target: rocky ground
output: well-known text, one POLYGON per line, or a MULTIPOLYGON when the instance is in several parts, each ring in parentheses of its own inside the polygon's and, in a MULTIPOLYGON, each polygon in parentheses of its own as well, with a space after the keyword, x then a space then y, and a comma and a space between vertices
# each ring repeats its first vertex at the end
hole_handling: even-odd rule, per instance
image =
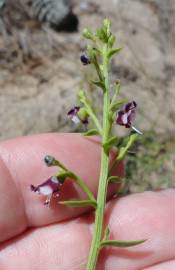
POLYGON ((139 111, 137 119, 137 126, 144 130, 152 128, 161 134, 173 134, 175 130, 175 108, 174 104, 175 96, 175 22, 175 0, 169 0, 111 0, 107 1, 103 0, 89 1, 74 1, 74 12, 79 18, 79 31, 72 33, 58 33, 44 26, 40 26, 30 21, 25 21, 25 27, 14 33, 10 41, 0 40, 0 119, 0 138, 4 139, 17 136, 42 132, 70 130, 66 117, 67 110, 76 103, 76 91, 87 81, 86 77, 90 71, 81 67, 79 56, 84 47, 84 43, 81 37, 81 30, 86 26, 95 29, 107 15, 112 21, 114 33, 116 34, 118 45, 124 48, 122 52, 112 63, 112 80, 118 78, 122 81, 122 95, 130 99, 135 99, 139 105, 139 111), (15 38, 23 40, 23 51, 20 50, 15 38), (8 42, 10 46, 7 51, 8 42))
MULTIPOLYGON (((169 151, 164 149, 166 153, 166 167, 159 163, 159 173, 155 173, 155 165, 144 175, 156 179, 160 176, 166 176, 168 172, 171 179, 174 171, 174 155, 173 148, 175 144, 171 143, 175 129, 175 88, 175 4, 175 0, 110 0, 80 1, 76 0, 72 9, 79 19, 79 31, 71 33, 57 32, 44 25, 32 20, 24 19, 18 30, 16 27, 9 36, 0 35, 0 140, 18 136, 44 132, 63 131, 72 131, 76 128, 67 120, 66 113, 76 102, 76 94, 80 87, 88 87, 88 76, 93 77, 92 69, 81 66, 79 57, 84 48, 84 42, 81 36, 82 28, 87 27, 94 29, 100 25, 104 17, 108 17, 112 20, 113 30, 117 38, 118 45, 123 47, 122 53, 112 62, 111 71, 111 82, 117 79, 121 79, 122 87, 122 97, 136 100, 139 105, 139 111, 136 125, 145 132, 150 131, 156 132, 158 145, 153 155, 145 161, 145 152, 137 164, 130 162, 130 168, 139 166, 141 171, 135 182, 147 171, 143 168, 145 163, 152 164, 162 150, 162 138, 168 138, 169 151), (171 151, 171 159, 169 154, 171 151)), ((152 151, 152 147, 149 143, 148 149, 152 151)), ((130 178, 135 178, 135 175, 130 175, 130 178)), ((146 148, 148 143, 144 141, 146 148)))

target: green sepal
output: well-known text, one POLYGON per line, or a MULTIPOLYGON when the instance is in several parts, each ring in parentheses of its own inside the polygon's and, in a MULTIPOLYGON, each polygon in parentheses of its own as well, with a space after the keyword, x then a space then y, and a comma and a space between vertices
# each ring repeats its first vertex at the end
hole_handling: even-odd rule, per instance
POLYGON ((141 244, 145 242, 147 240, 145 239, 141 240, 136 240, 130 241, 114 240, 105 240, 101 242, 101 247, 109 246, 118 247, 125 248, 141 244))
POLYGON ((105 43, 109 42, 108 41, 108 37, 104 28, 103 27, 98 29, 97 28, 96 34, 99 39, 100 40, 105 43))
POLYGON ((127 153, 128 149, 131 147, 138 137, 139 135, 135 133, 130 136, 128 141, 125 147, 121 147, 118 155, 116 160, 119 161, 123 159, 127 153))
POLYGON ((112 48, 115 42, 115 36, 111 35, 108 40, 108 44, 110 48, 112 48))
POLYGON ((79 118, 83 121, 87 119, 89 115, 88 116, 87 110, 83 107, 81 108, 80 109, 77 114, 79 118))
POLYGON ((121 51, 123 49, 121 48, 114 48, 116 49, 111 49, 108 53, 107 57, 109 58, 107 59, 111 59, 113 55, 121 51))
POLYGON ((103 145, 103 146, 106 152, 107 151, 108 152, 112 147, 116 145, 118 141, 118 137, 114 136, 112 137, 104 144, 103 145))
POLYGON ((97 204, 95 200, 71 200, 69 201, 59 201, 59 205, 60 204, 73 207, 78 207, 93 206, 95 209, 97 205, 97 204))
POLYGON ((122 178, 118 176, 111 176, 108 178, 108 182, 111 183, 117 183, 115 184, 119 183, 118 184, 122 183, 122 178))
POLYGON ((124 100, 120 100, 112 103, 110 107, 111 110, 115 111, 121 107, 126 101, 127 100, 122 99, 124 100))
POLYGON ((98 61, 97 60, 96 57, 101 54, 101 52, 98 48, 90 46, 89 44, 87 47, 87 51, 89 56, 91 60, 92 61, 90 62, 96 64, 94 63, 98 61))
POLYGON ((100 48, 94 47, 89 47, 89 50, 92 51, 93 55, 95 55, 96 56, 101 54, 101 52, 100 48))
POLYGON ((103 89, 105 89, 105 86, 103 82, 101 81, 97 81, 91 80, 91 84, 92 83, 97 86, 103 89))
POLYGON ((91 39, 89 40, 95 41, 96 40, 92 32, 87 28, 86 27, 83 31, 82 35, 83 33, 83 36, 87 39, 91 39))
POLYGON ((106 17, 103 21, 103 28, 105 32, 108 37, 111 35, 111 21, 107 18, 106 17))
POLYGON ((86 96, 84 91, 82 90, 80 90, 78 94, 78 96, 80 100, 81 103, 84 103, 85 99, 86 101, 86 96))
POLYGON ((121 88, 120 80, 116 80, 115 83, 115 93, 116 97, 119 96, 120 92, 120 86, 121 88))
POLYGON ((87 136, 100 135, 98 130, 96 129, 91 129, 86 132, 81 135, 87 136))
POLYGON ((56 175, 59 180, 59 182, 64 183, 64 182, 66 179, 67 178, 71 177, 71 173, 68 171, 62 170, 59 172, 60 173, 56 175))

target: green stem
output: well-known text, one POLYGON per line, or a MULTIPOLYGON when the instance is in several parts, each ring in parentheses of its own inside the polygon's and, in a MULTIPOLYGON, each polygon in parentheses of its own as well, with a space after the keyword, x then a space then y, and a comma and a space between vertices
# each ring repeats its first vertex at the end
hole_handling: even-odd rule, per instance
POLYGON ((95 58, 94 63, 94 65, 96 69, 96 71, 99 77, 100 81, 103 81, 103 77, 100 70, 97 60, 97 58, 95 58))
MULTIPOLYGON (((98 256, 99 254, 101 243, 103 231, 103 223, 105 206, 108 181, 107 180, 108 176, 109 162, 109 153, 108 155, 102 146, 101 157, 101 164, 100 175, 98 192, 97 199, 97 206, 95 216, 95 224, 92 242, 89 257, 87 266, 86 270, 95 270, 98 256)), ((103 130, 102 145, 106 143, 109 137, 110 125, 108 115, 110 103, 109 90, 108 66, 107 50, 108 51, 107 45, 104 45, 103 52, 103 70, 105 89, 103 99, 104 97, 103 108, 103 130)))
POLYGON ((112 107, 114 103, 115 103, 120 91, 120 83, 117 83, 116 87, 115 92, 111 101, 110 108, 112 107))
POLYGON ((82 101, 85 107, 86 108, 89 115, 93 121, 97 128, 100 134, 102 135, 102 128, 97 118, 92 110, 92 109, 86 100, 85 99, 82 101))
MULTIPOLYGON (((85 183, 82 179, 67 168, 59 161, 57 160, 55 160, 55 166, 59 166, 61 168, 65 171, 65 175, 68 177, 69 177, 79 185, 81 189, 85 192, 90 200, 94 202, 94 204, 96 204, 96 200, 93 194, 85 183)), ((59 172, 58 175, 59 177, 59 172)))
POLYGON ((78 176, 73 173, 71 173, 70 177, 72 177, 75 181, 87 195, 90 200, 94 202, 95 202, 96 205, 96 200, 93 194, 82 179, 78 176))
POLYGON ((109 172, 108 176, 110 177, 111 174, 113 169, 116 167, 118 166, 116 165, 120 162, 119 161, 115 159, 112 164, 109 170, 109 172))

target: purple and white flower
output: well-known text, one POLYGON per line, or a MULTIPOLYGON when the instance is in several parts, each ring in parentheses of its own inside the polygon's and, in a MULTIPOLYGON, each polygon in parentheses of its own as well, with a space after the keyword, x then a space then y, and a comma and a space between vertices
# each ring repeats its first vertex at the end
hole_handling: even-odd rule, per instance
POLYGON ((62 184, 61 180, 60 182, 57 176, 51 176, 51 177, 41 184, 37 186, 31 185, 31 191, 47 196, 47 198, 44 204, 47 205, 49 205, 51 200, 53 196, 54 195, 59 196, 58 192, 60 191, 60 188, 62 184))
POLYGON ((78 107, 80 106, 76 106, 72 108, 67 114, 70 118, 75 124, 83 123, 84 124, 88 124, 88 117, 86 113, 84 113, 83 108, 78 107))
POLYGON ((137 105, 135 101, 133 101, 124 105, 122 109, 117 112, 116 123, 116 124, 121 125, 126 127, 124 128, 131 128, 135 131, 140 134, 142 134, 141 132, 132 125, 133 121, 135 120, 136 110, 137 105))

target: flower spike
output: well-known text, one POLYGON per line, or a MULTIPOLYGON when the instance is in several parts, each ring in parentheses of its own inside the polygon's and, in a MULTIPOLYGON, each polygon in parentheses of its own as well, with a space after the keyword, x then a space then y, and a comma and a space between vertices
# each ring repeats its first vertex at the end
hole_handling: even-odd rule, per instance
POLYGON ((31 191, 47 196, 46 200, 44 204, 49 206, 52 198, 54 194, 55 195, 59 196, 58 192, 60 191, 60 188, 63 183, 62 180, 61 182, 57 176, 51 176, 51 177, 46 180, 46 181, 41 184, 37 186, 31 185, 31 191))
POLYGON ((116 123, 116 124, 121 125, 126 127, 124 128, 131 128, 135 131, 140 134, 142 134, 142 132, 141 132, 132 125, 133 120, 134 122, 136 112, 137 102, 136 104, 135 100, 124 105, 122 109, 117 112, 116 123))

